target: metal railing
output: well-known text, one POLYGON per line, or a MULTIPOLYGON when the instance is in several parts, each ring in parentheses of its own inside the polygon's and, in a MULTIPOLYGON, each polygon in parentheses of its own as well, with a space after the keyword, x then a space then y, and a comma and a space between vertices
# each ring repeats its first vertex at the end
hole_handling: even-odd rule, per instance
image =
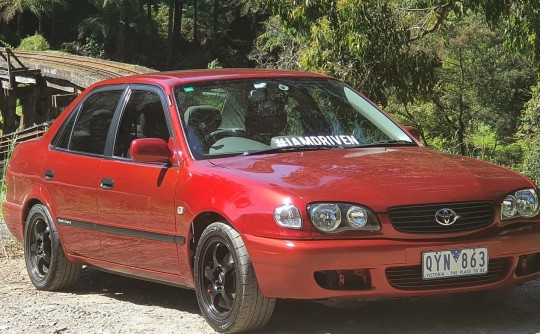
POLYGON ((0 170, 2 170, 6 161, 9 157, 12 150, 16 144, 33 139, 38 138, 43 136, 43 135, 50 126, 50 122, 46 122, 41 124, 36 125, 23 129, 18 130, 12 133, 7 134, 0 137, 0 170))

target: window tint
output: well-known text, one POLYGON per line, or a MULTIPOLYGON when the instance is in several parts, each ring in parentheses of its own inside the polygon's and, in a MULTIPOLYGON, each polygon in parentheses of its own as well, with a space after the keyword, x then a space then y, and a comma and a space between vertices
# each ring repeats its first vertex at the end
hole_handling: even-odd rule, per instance
POLYGON ((132 141, 139 138, 159 138, 168 141, 170 135, 159 95, 153 92, 147 91, 132 91, 122 116, 119 126, 114 148, 114 156, 130 158, 129 148, 132 141))
POLYGON ((69 150, 95 154, 103 154, 109 128, 117 105, 123 92, 121 89, 116 91, 111 91, 99 92, 92 95, 84 102, 78 116, 73 129, 71 140, 69 144, 69 150))

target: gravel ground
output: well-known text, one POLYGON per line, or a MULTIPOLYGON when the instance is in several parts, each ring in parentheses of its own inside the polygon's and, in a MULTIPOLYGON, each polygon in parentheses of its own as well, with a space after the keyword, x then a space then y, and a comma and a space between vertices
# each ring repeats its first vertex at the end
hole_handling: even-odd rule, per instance
MULTIPOLYGON (((67 293, 36 291, 29 281, 23 260, 19 258, 14 259, 0 258, 0 333, 166 333, 214 333, 201 316, 193 291, 175 288, 112 275, 84 267, 81 280, 75 290, 67 293)), ((540 279, 520 287, 515 294, 505 305, 461 304, 446 296, 441 297, 376 300, 355 309, 336 309, 309 302, 291 301, 278 301, 273 318, 262 333, 311 333, 315 334, 332 333, 484 333, 540 333, 540 279)), ((2 236, 3 226, 0 222, 0 243, 6 238, 2 236)))

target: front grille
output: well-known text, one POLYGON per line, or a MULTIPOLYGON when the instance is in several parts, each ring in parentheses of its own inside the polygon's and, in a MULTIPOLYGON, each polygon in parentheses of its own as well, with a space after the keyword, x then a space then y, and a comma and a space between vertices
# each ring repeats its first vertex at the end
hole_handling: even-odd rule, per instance
POLYGON ((405 233, 415 233, 419 234, 434 233, 450 233, 476 229, 490 225, 494 221, 495 209, 492 202, 467 202, 465 203, 452 203, 398 207, 390 208, 388 211, 392 224, 396 230, 405 233), (442 209, 452 209, 459 217, 453 224, 445 226, 438 223, 435 218, 436 213, 442 209))
POLYGON ((488 273, 483 275, 468 276, 426 280, 423 279, 421 266, 394 267, 386 269, 386 275, 388 280, 393 287, 402 290, 427 290, 446 289, 472 286, 488 284, 497 282, 505 278, 508 273, 512 259, 506 258, 500 259, 493 259, 489 261, 488 268, 488 273))

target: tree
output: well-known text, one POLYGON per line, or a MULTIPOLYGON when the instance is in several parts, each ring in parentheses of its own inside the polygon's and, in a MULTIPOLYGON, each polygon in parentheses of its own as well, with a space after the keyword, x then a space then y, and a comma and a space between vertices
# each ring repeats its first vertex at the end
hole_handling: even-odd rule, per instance
POLYGON ((97 14, 84 19, 79 25, 79 39, 84 41, 89 37, 104 44, 105 51, 110 58, 120 61, 133 61, 138 52, 145 44, 153 41, 152 36, 157 35, 157 28, 154 22, 148 19, 144 10, 140 5, 139 0, 93 0, 97 14), (126 53, 127 49, 131 52, 126 53))
POLYGON ((370 0, 324 0, 302 1, 268 0, 268 4, 273 13, 280 16, 282 24, 289 34, 303 38, 304 44, 298 53, 300 67, 306 70, 326 73, 344 80, 363 91, 370 98, 383 105, 387 104, 390 94, 397 94, 400 100, 412 101, 415 97, 429 92, 434 82, 434 71, 438 64, 438 60, 434 54, 412 43, 410 30, 406 20, 395 1, 385 0, 380 1, 370 0))
POLYGON ((45 16, 53 15, 52 14, 56 5, 67 5, 67 0, 0 0, 0 17, 3 21, 8 22, 17 17, 17 34, 22 37, 24 33, 24 24, 22 15, 25 11, 29 11, 39 19, 39 33, 43 34, 43 25, 45 16))
POLYGON ((536 82, 533 65, 522 56, 510 52, 502 46, 503 37, 500 31, 491 29, 474 16, 468 18, 454 21, 452 25, 428 38, 425 46, 437 51, 442 63, 436 74, 438 80, 429 99, 403 106, 395 106, 391 109, 423 129, 427 138, 440 148, 464 155, 472 155, 490 159, 495 158, 494 153, 498 145, 511 144, 514 133, 519 129, 521 112, 525 102, 530 99, 530 87, 536 82), (485 141, 488 136, 491 148, 481 147, 477 141, 480 139, 485 141))

